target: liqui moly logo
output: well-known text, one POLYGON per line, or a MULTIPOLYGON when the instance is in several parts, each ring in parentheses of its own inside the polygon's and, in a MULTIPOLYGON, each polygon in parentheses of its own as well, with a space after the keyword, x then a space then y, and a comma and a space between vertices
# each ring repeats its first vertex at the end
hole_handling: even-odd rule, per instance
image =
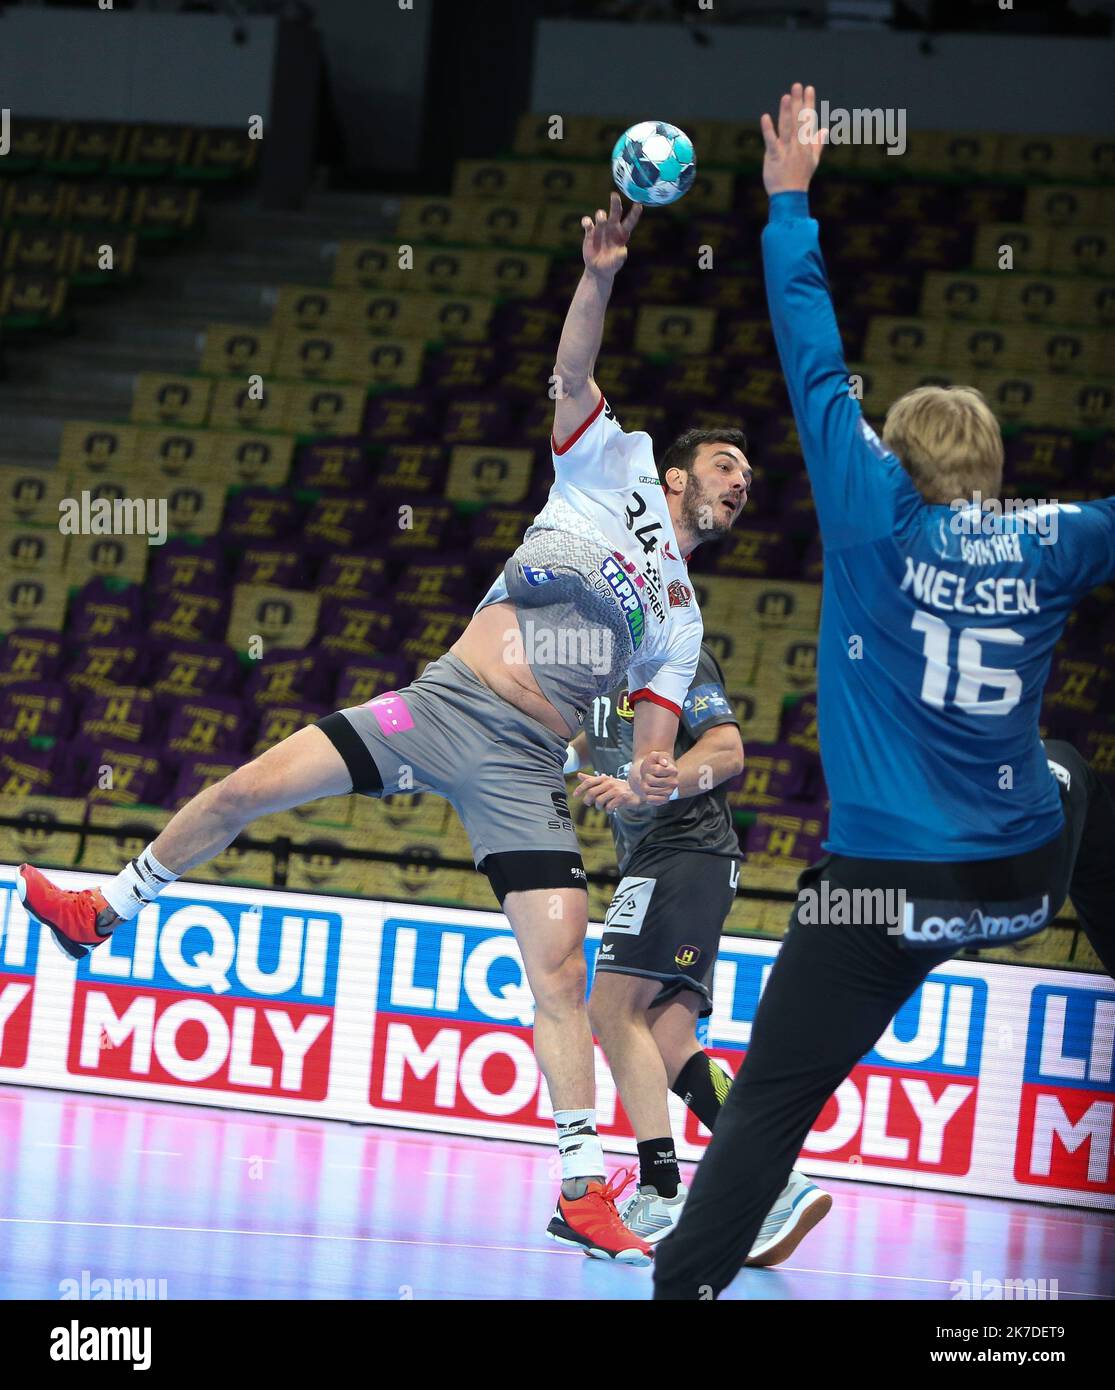
POLYGON ((68 1064, 75 1074, 144 1079, 172 1085, 322 1099, 327 1090, 341 923, 339 914, 304 907, 201 901, 179 894, 164 894, 78 965, 68 1064))
POLYGON ((1098 989, 1056 984, 1037 986, 1031 995, 1014 1173, 1018 1182, 1115 1195, 1115 1085, 1115 988, 1098 989))
POLYGON ((29 916, 19 898, 13 882, 0 883, 0 1067, 21 1068, 26 1064, 35 989, 40 928, 29 916))
MULTIPOLYGON (((533 1047, 534 1003, 515 939, 505 928, 390 918, 384 923, 369 1100, 377 1111, 401 1112, 490 1126, 496 1121, 529 1132, 552 1133, 552 1107, 533 1047)), ((614 1081, 598 1048, 596 1113, 601 1133, 631 1133, 617 1105, 614 1081)), ((588 941, 584 949, 590 972, 596 942, 588 941)))
MULTIPOLYGON (((824 1107, 806 1141, 803 1154, 827 1160, 909 1168, 927 1172, 964 1173, 970 1167, 987 994, 984 981, 934 973, 904 1005, 878 1041, 824 1107)), ((714 973, 714 1007, 709 1029, 709 1048, 736 1071, 751 1038, 752 1022, 773 961, 765 954, 745 953, 741 945, 723 948, 714 973)), ((691 1121, 685 1136, 695 1143, 708 1140, 691 1121)))

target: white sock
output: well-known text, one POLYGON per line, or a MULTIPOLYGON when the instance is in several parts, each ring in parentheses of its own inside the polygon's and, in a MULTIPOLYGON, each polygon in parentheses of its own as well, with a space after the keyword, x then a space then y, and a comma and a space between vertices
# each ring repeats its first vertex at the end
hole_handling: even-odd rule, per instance
POLYGON ((130 920, 166 887, 178 879, 179 875, 163 867, 155 857, 150 844, 143 852, 130 862, 102 891, 107 903, 121 920, 130 920))
POLYGON ((602 1177, 605 1172, 602 1146, 596 1130, 596 1117, 594 1109, 554 1111, 554 1119, 558 1134, 558 1144, 562 1167, 562 1180, 581 1178, 602 1177))

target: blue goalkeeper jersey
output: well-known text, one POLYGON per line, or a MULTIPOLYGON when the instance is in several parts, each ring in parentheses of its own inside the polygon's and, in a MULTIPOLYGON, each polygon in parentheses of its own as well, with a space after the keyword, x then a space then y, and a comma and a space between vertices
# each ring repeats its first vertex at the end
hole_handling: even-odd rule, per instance
POLYGON ((1055 644, 1079 597, 1115 576, 1115 499, 1040 507, 1019 515, 999 515, 978 506, 930 505, 864 419, 849 378, 807 194, 785 193, 773 196, 762 240, 769 309, 818 513, 825 557, 818 679, 819 736, 832 813, 826 850, 855 857, 943 862, 1005 857, 1042 845, 1059 833, 1063 822, 1056 782, 1049 771, 1038 732, 1039 710, 1055 644))

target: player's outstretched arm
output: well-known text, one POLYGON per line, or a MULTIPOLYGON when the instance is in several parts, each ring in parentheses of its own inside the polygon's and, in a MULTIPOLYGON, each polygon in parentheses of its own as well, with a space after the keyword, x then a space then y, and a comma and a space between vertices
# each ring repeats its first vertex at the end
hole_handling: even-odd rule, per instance
POLYGON ((1081 598, 1093 589, 1115 581, 1115 496, 1078 503, 1052 503, 1042 507, 1044 530, 1043 534, 1044 558, 1042 576, 1050 579, 1057 588, 1081 598))
POLYGON ((887 477, 898 480, 901 465, 884 451, 863 420, 856 384, 849 376, 819 244, 819 229, 808 208, 808 189, 819 163, 827 132, 817 126, 815 90, 797 83, 781 98, 777 127, 767 114, 761 122, 765 145, 763 178, 771 200, 768 224, 762 235, 763 260, 772 325, 813 490, 822 533, 828 546, 852 543, 888 530, 892 517, 887 477))
POLYGON ((615 276, 626 261, 629 240, 641 213, 641 205, 634 203, 624 217, 619 193, 612 193, 609 211, 598 210, 594 219, 587 216, 581 220, 584 231, 583 254, 585 269, 574 295, 563 326, 554 369, 556 389, 554 439, 559 449, 593 412, 601 396, 593 374, 602 338, 604 319, 615 276))

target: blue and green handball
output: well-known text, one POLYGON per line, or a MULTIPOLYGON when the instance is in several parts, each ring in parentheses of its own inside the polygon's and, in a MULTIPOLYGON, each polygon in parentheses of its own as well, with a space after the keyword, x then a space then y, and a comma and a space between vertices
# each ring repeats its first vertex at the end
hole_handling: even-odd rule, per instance
POLYGON ((645 121, 632 126, 619 138, 612 152, 612 170, 615 184, 628 199, 644 204, 665 205, 678 201, 689 189, 695 179, 696 162, 692 141, 677 127, 664 121, 645 121))

